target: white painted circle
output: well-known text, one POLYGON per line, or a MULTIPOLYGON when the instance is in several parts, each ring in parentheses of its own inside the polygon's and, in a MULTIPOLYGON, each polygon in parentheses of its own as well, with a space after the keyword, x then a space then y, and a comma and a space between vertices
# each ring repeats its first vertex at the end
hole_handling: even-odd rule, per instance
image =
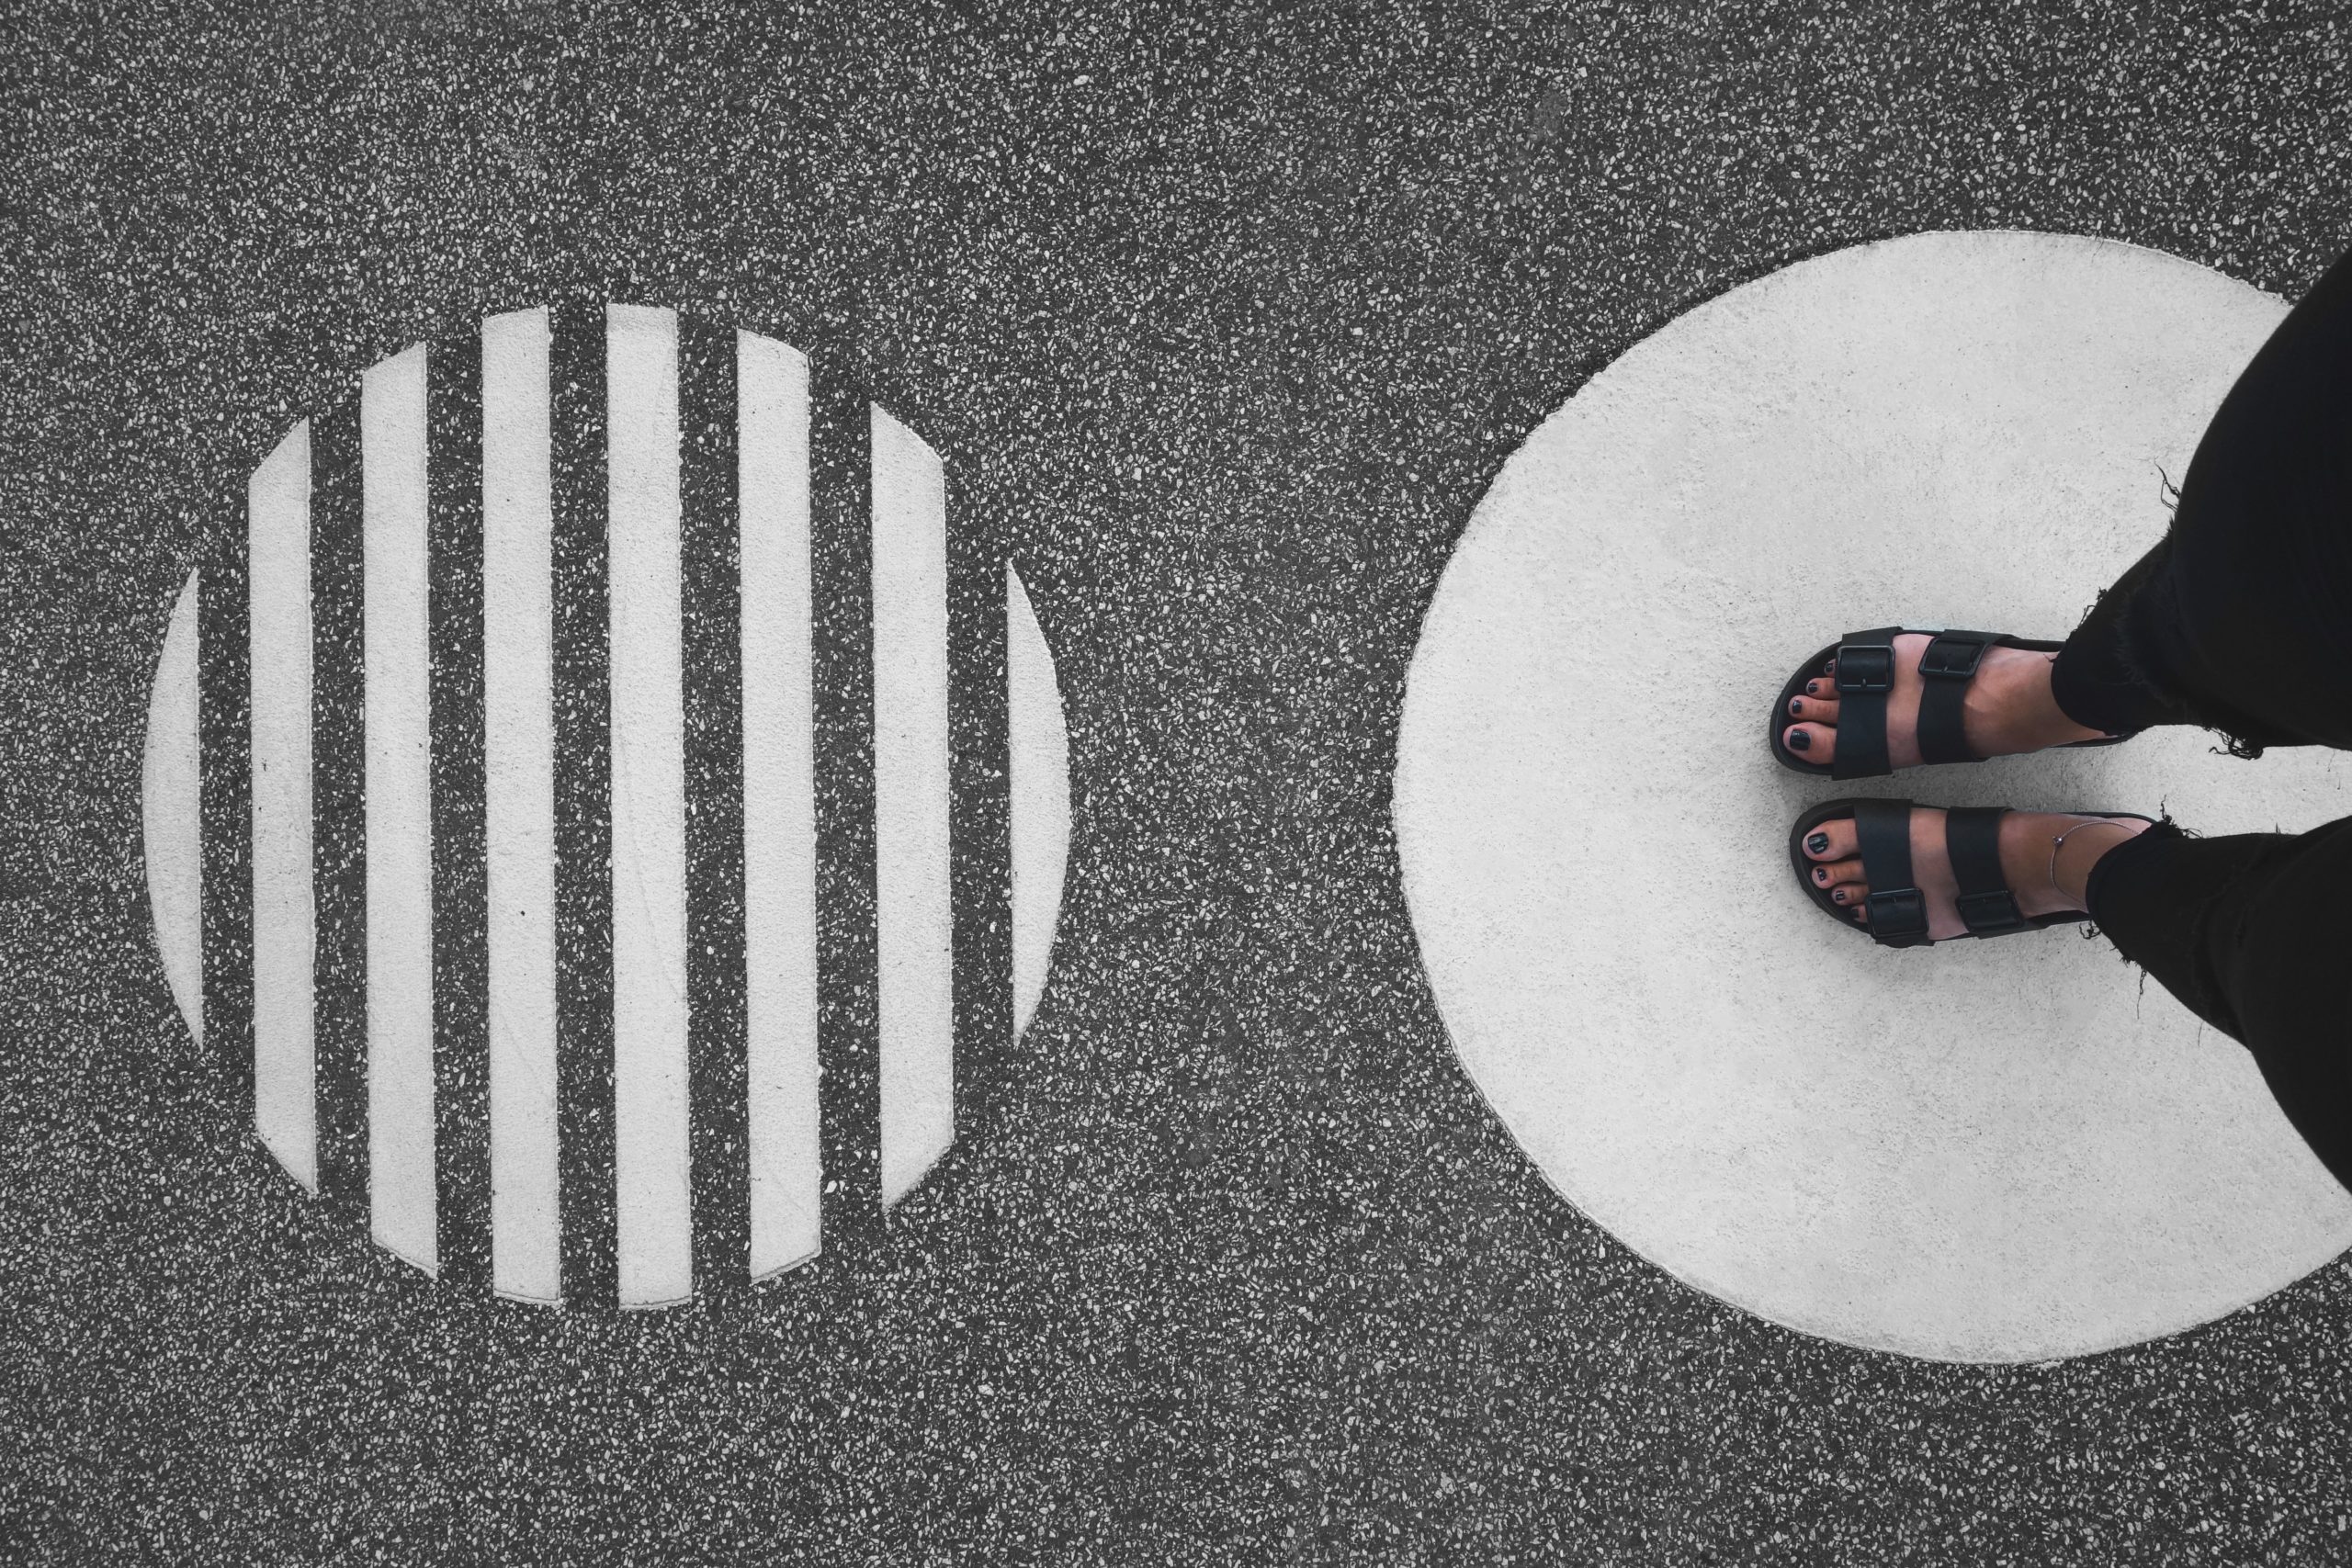
POLYGON ((1405 703, 1394 808, 1410 907, 1437 1000, 1466 1070, 1561 1193, 1632 1247, 1694 1286, 1784 1325, 1852 1344, 1940 1359, 2007 1362, 2091 1352, 2201 1324, 2288 1284, 2352 1245, 2352 1206, 2278 1112, 2247 1055, 2076 931, 1884 953, 1826 919, 1792 883, 1784 838, 1802 807, 1840 793, 1908 795, 1932 802, 2170 811, 2206 833, 2313 827, 2352 810, 2352 772, 2332 752, 2290 750, 2251 764, 2215 755, 2203 731, 2163 730, 2121 747, 1917 771, 1853 786, 1787 773, 1763 749, 1763 712, 1795 663, 1849 626, 1960 625, 2057 637, 2165 526, 2157 468, 2178 478, 2212 409, 2284 310, 2276 299, 2179 258, 2104 241, 2008 231, 1917 235, 1808 260, 1699 307, 1634 347, 1548 420, 1512 458, 1474 516, 1429 612, 1405 703))

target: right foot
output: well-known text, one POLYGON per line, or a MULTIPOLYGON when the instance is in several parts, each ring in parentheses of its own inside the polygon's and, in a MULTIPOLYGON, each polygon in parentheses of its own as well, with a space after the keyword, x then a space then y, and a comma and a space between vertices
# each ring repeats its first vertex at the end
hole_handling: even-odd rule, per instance
MULTIPOLYGON (((2050 685, 2055 653, 1988 645, 1962 698, 1962 729, 1969 745, 1981 758, 2016 754, 2064 744, 2108 738, 2106 733, 2075 724, 2058 707, 2050 685)), ((1917 718, 1925 680, 1917 667, 1931 635, 1907 632, 1894 638, 1895 675, 1885 700, 1888 762, 1896 770, 1918 765, 1922 760, 1917 735, 1917 718)), ((1807 762, 1830 763, 1835 759, 1839 703, 1834 679, 1835 658, 1792 701, 1783 739, 1792 752, 1807 762)))
MULTIPOLYGON (((2153 826, 2140 818, 2073 814, 2010 811, 2000 818, 1998 832, 2003 876, 2021 914, 2030 918, 2084 910, 2090 872, 2107 852, 2153 826)), ((1962 935, 1967 931, 1957 906, 1958 881, 1947 852, 1942 808, 1915 807, 1910 818, 1913 879, 1926 899, 1929 939, 1939 942, 1962 935)), ((1870 887, 1864 872, 1854 818, 1848 817, 1825 820, 1807 835, 1804 846, 1814 884, 1867 925, 1870 887)))

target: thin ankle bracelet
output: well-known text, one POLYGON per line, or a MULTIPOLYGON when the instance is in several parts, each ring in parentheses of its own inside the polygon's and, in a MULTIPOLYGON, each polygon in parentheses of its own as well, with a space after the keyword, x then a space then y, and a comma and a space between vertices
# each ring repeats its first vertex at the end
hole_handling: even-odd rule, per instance
POLYGON ((2052 840, 2052 846, 2048 879, 2054 893, 2063 899, 2068 898, 2066 892, 2056 881, 2056 871, 2060 851, 2064 841, 2075 832, 2093 826, 2111 826, 2121 828, 2126 824, 2113 818, 2101 818, 2080 822, 2054 836, 2052 840))

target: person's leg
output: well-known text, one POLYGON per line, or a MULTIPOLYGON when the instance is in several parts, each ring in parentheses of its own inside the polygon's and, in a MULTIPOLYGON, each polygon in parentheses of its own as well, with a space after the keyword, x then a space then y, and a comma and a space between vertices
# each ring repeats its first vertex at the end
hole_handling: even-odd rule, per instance
POLYGON ((2149 614, 2169 571, 2173 540, 2169 533, 2101 594, 2060 650, 2051 672, 2052 694, 2060 709, 2077 722, 2114 734, 2129 734, 2162 725, 2198 723, 2198 718, 2161 673, 2149 670, 2126 636, 2126 610, 2136 610, 2135 619, 2149 614))
POLYGON ((2352 903, 2343 893, 2352 874, 2352 818, 2302 835, 2258 834, 2197 839, 2161 826, 2105 852, 2089 874, 2085 905, 2102 932, 2192 1011, 2248 1048, 2287 1118, 2340 1182, 2352 1190, 2352 903))
MULTIPOLYGON (((2245 756, 2271 745, 2326 744, 2352 750, 2352 253, 2346 254, 2290 313, 2243 372, 2203 435, 2183 484, 2170 530, 2106 592, 2057 655, 1990 651, 1967 696, 1965 732, 1978 755, 1998 755, 2174 723, 2223 730, 2245 756)), ((1919 760, 1914 735, 1920 637, 1897 649, 1886 720, 1890 757, 1898 768, 1919 760)), ((1839 706, 1831 681, 1793 702, 1785 743, 1813 761, 1833 760, 1839 706)))
POLYGON ((2269 744, 2352 745, 2352 254, 2346 254, 2291 311, 2242 374, 2200 440, 2166 537, 2107 592, 2059 654, 2051 682, 2059 707, 2078 723, 2120 734, 2164 723, 2195 723, 2227 732, 2249 753, 2269 744))

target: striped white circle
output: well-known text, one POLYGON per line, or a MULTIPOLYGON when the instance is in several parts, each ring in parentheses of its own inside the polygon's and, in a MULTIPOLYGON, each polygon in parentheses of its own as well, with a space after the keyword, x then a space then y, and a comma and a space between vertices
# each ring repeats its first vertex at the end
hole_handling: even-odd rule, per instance
POLYGON ((1562 1194, 1623 1240, 1692 1285, 1784 1325, 1850 1343, 1939 1359, 2002 1361, 2089 1353, 2201 1323, 2289 1283, 2352 1245, 2352 1204, 2290 1131, 2245 1053, 2075 930, 1888 953, 1823 919, 1789 879, 1784 835, 1804 805, 1843 792, 1936 802, 2170 811, 2209 833, 2318 826, 2352 807, 2345 761, 2308 749, 2247 764, 2214 755, 2203 732, 2157 731, 2124 747, 1928 769, 1855 787, 1792 775, 1766 756, 1760 714, 1795 661, 1854 625, 1967 625, 2057 637, 2165 525, 2158 469, 2178 478, 2212 409, 2283 311, 2278 299, 2176 257, 2087 238, 1984 232, 1917 235, 1803 262, 1690 310, 1599 374, 1526 441, 1477 509, 1428 612, 1404 706, 1394 809, 1411 911, 1434 993, 1463 1063, 1502 1120, 1562 1194))
MULTIPOLYGON (((489 1276, 498 1294, 553 1303, 563 1296, 557 870, 561 724, 557 398, 550 312, 526 310, 486 320, 480 337, 479 432, 455 457, 479 464, 479 555, 430 545, 434 472, 453 452, 430 428, 426 345, 387 358, 360 378, 356 431, 361 653, 356 719, 364 737, 365 1043, 318 1038, 322 888, 315 778, 323 560, 311 421, 295 426, 253 473, 242 527, 249 730, 253 1115, 257 1134, 297 1182, 321 1190, 322 1044, 364 1057, 365 1201, 377 1242, 435 1273, 446 1175, 436 1162, 435 860, 448 802, 434 752, 435 703, 478 701, 486 1005, 489 1276), (457 574, 479 570, 480 697, 453 697, 434 654, 433 606, 457 574)), ((670 1305, 696 1292, 690 1118, 689 829, 690 760, 681 322, 669 310, 612 306, 602 316, 602 673, 607 683, 610 1015, 610 1210, 617 1305, 670 1305)), ((757 1279, 816 1255, 827 1209, 819 1064, 819 768, 809 367, 797 350, 746 332, 729 344, 726 542, 740 633, 727 691, 739 694, 741 794, 741 1104, 749 1229, 741 1269, 757 1279)), ((892 1204, 920 1181, 956 1135, 948 483, 939 455, 877 405, 865 430, 872 618, 872 759, 879 1201, 892 1204)), ((1067 736, 1050 649, 1011 560, 1002 562, 1012 1032, 1025 1031, 1044 988, 1069 842, 1067 736)), ((207 1030, 205 845, 199 564, 173 608, 151 699, 143 784, 145 847, 156 944, 169 987, 193 1035, 207 1030)))

